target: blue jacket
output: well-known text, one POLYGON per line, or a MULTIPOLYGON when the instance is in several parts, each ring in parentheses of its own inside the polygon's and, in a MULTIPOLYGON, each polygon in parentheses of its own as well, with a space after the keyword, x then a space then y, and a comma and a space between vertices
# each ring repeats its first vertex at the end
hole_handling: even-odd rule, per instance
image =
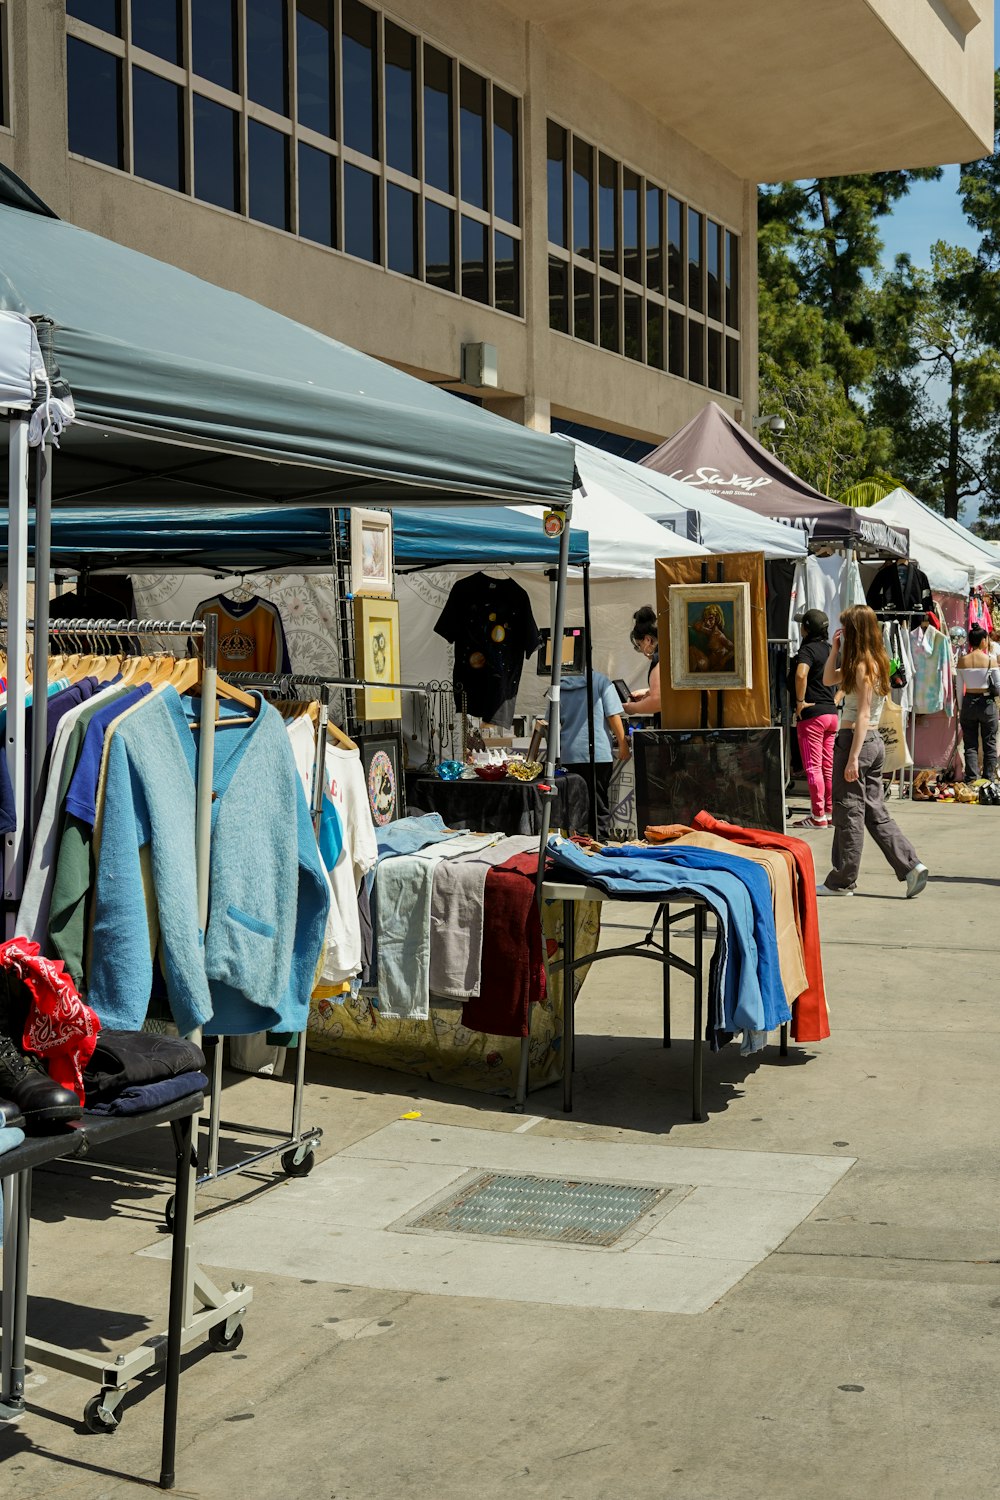
MULTIPOLYGON (((205 934, 199 928, 195 858, 196 747, 185 706, 170 686, 123 719, 111 736, 94 904, 94 942, 88 999, 104 1025, 117 1029, 139 1029, 145 1018, 152 980, 151 948, 156 946, 144 893, 140 850, 148 846, 159 932, 159 952, 172 1013, 182 1034, 202 1025, 209 1034, 244 1034, 263 1030, 304 1031, 329 908, 329 889, 285 727, 276 710, 263 704, 250 725, 216 729, 213 788, 209 923, 205 934)), ((223 703, 223 718, 243 713, 223 703)), ((192 716, 201 708, 187 701, 192 716)))

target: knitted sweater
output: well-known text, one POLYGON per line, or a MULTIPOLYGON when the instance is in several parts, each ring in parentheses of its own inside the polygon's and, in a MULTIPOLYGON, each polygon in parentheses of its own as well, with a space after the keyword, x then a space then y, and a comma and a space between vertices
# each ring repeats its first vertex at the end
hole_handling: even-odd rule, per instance
POLYGON ((196 739, 177 691, 167 688, 121 722, 109 744, 103 830, 94 897, 93 959, 88 999, 106 1027, 137 1030, 145 1019, 152 979, 149 928, 140 864, 140 849, 149 846, 160 931, 160 957, 173 1016, 182 1034, 202 1025, 209 1034, 245 1034, 267 1029, 304 1030, 315 971, 321 955, 330 895, 284 724, 275 710, 262 704, 251 725, 220 728, 215 737, 210 874, 210 914, 206 934, 199 929, 195 856, 196 739))

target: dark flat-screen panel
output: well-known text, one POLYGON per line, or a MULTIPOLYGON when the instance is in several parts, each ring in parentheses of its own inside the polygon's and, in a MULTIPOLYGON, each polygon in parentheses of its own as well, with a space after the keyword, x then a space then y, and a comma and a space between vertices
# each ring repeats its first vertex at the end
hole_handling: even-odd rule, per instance
POLYGON ((648 825, 689 824, 701 810, 740 826, 785 833, 785 782, 783 733, 780 727, 710 730, 649 730, 636 732, 633 737, 636 789, 637 825, 640 838, 648 825))

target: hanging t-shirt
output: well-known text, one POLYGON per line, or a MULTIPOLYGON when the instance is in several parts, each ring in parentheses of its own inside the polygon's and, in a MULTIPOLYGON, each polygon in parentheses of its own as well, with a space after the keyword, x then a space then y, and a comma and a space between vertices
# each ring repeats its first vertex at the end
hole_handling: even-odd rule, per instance
POLYGON ((512 725, 517 693, 525 658, 538 649, 541 640, 525 590, 508 578, 493 578, 479 572, 456 582, 435 626, 435 632, 455 646, 454 682, 456 707, 465 709, 483 720, 505 727, 512 725))
POLYGON ((327 747, 325 763, 327 774, 329 799, 340 818, 343 841, 339 856, 329 873, 332 898, 326 936, 327 946, 322 973, 323 983, 336 983, 352 978, 361 971, 362 939, 357 896, 362 879, 377 863, 378 849, 368 796, 366 780, 359 752, 331 745, 327 747))
POLYGON ((221 595, 202 601, 195 613, 195 620, 202 621, 210 614, 217 615, 219 632, 218 664, 221 671, 274 673, 291 671, 284 628, 279 612, 271 602, 256 595, 244 602, 221 595))

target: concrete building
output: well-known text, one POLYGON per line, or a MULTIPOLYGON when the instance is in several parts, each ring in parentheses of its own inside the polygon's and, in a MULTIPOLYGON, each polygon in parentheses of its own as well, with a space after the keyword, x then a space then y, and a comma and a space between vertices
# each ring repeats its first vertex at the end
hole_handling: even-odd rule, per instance
POLYGON ((510 417, 545 429, 556 418, 656 441, 679 427, 712 396, 741 418, 756 411, 755 189, 757 181, 967 160, 992 147, 993 5, 986 0, 634 0, 625 6, 582 0, 393 0, 392 7, 334 0, 0 0, 0 155, 63 217, 234 289, 423 377, 480 399, 510 417), (462 384, 464 344, 496 349, 496 387, 462 384))

